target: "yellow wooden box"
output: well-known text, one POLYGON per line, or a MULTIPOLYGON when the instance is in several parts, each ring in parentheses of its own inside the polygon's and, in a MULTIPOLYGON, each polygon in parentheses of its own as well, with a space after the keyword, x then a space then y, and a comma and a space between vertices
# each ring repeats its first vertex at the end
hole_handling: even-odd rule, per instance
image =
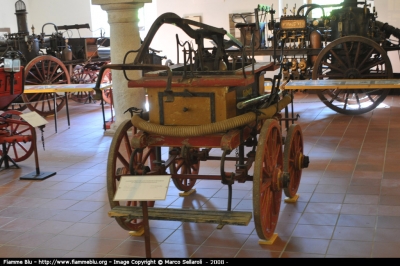
POLYGON ((173 76, 171 86, 172 93, 166 92, 167 82, 167 77, 159 72, 148 72, 141 79, 129 81, 128 86, 132 88, 139 87, 145 87, 148 96, 149 108, 149 122, 164 125, 188 125, 188 126, 208 124, 225 120, 241 114, 246 110, 239 110, 236 106, 238 102, 252 98, 264 94, 264 76, 261 74, 272 65, 270 64, 261 64, 256 66, 253 74, 250 67, 243 76, 243 70, 238 70, 234 71, 229 74, 212 74, 183 79, 181 76, 173 76), (168 102, 167 95, 173 96, 173 100, 168 102))
POLYGON ((229 89, 229 87, 206 87, 192 88, 173 88, 174 101, 170 102, 166 101, 165 88, 148 88, 147 90, 150 113, 149 114, 150 122, 158 124, 169 125, 198 125, 207 124, 224 120, 236 116, 236 90, 229 89))

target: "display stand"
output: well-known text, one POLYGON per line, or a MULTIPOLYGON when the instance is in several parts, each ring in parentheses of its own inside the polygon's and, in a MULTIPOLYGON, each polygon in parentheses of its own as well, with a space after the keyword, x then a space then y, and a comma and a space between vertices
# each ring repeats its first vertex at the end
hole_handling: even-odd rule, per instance
MULTIPOLYGON (((20 180, 43 180, 55 175, 56 175, 56 172, 41 172, 39 166, 38 155, 37 151, 36 138, 35 138, 33 142, 34 148, 35 163, 36 171, 30 173, 26 175, 20 177, 20 180)), ((35 135, 34 137, 36 137, 36 134, 35 135)))
MULTIPOLYGON (((35 166, 36 170, 35 171, 24 176, 20 176, 20 180, 43 180, 55 175, 56 175, 56 172, 41 172, 40 170, 38 156, 36 140, 37 139, 36 134, 36 130, 33 131, 32 139, 32 143, 34 151, 35 161, 35 166)), ((44 127, 44 125, 48 122, 38 114, 36 112, 32 112, 30 113, 22 114, 21 117, 31 126, 35 128, 38 127, 44 127)))
MULTIPOLYGON (((49 93, 53 93, 54 97, 54 113, 55 131, 57 134, 57 112, 56 97, 58 93, 64 93, 66 101, 66 110, 68 125, 70 128, 70 122, 68 102, 68 93, 77 92, 89 92, 87 93, 93 92, 93 88, 94 88, 96 84, 61 84, 39 85, 25 85, 24 89, 24 93, 28 94, 49 93)), ((104 83, 100 85, 100 90, 111 88, 112 84, 110 83, 104 83)), ((104 117, 104 106, 102 102, 103 118, 103 128, 105 124, 104 117)))
POLYGON ((147 201, 142 201, 141 203, 143 214, 143 224, 144 230, 145 246, 146 258, 151 258, 150 236, 150 231, 148 215, 148 210, 147 201))
POLYGON ((6 145, 7 143, 6 142, 2 143, 2 156, 0 160, 0 168, 2 165, 4 161, 4 169, 9 169, 10 167, 9 161, 10 162, 15 166, 15 167, 19 169, 20 168, 16 163, 8 154, 6 145))
POLYGON ((169 175, 147 175, 143 176, 129 175, 121 176, 120 182, 114 197, 114 201, 139 201, 141 205, 142 209, 143 219, 142 221, 144 230, 145 246, 146 258, 151 258, 150 235, 148 208, 147 201, 162 200, 166 199, 167 192, 171 176, 169 175))

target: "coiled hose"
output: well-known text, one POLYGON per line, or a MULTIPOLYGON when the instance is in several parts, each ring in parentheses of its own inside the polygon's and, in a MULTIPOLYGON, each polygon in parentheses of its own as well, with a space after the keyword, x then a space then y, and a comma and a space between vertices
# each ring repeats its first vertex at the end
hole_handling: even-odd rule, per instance
POLYGON ((189 126, 169 126, 154 124, 144 120, 138 115, 134 115, 131 120, 132 124, 137 128, 145 132, 158 135, 176 137, 188 137, 201 136, 223 132, 246 125, 256 120, 256 118, 263 119, 272 118, 274 114, 286 107, 292 100, 291 96, 287 95, 276 104, 272 105, 267 108, 258 110, 258 118, 256 113, 250 112, 222 121, 205 125, 189 126))

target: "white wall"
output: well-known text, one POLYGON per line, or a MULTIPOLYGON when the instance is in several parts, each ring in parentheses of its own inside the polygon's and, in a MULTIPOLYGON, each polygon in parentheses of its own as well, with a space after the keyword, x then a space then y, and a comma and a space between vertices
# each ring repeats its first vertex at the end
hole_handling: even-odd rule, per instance
MULTIPOLYGON (((30 34, 32 25, 35 27, 35 34, 39 34, 42 30, 42 26, 46 23, 53 23, 58 26, 65 25, 83 24, 88 23, 91 25, 91 11, 90 13, 91 4, 90 0, 39 0, 23 0, 26 6, 28 27, 30 34)), ((18 0, 1 0, 0 19, 0 27, 10 27, 12 33, 16 33, 18 30, 15 13, 15 4, 18 0)), ((81 29, 80 32, 82 37, 88 37, 92 36, 91 31, 81 29)), ((46 26, 44 30, 46 34, 50 34, 55 31, 53 26, 46 26)), ((79 37, 77 31, 73 29, 73 37, 79 37)), ((95 33, 95 36, 100 35, 99 33, 95 33)))
MULTIPOLYGON (((37 34, 42 31, 42 26, 46 23, 53 23, 58 26, 67 25, 82 24, 89 23, 91 26, 91 4, 90 0, 67 0, 69 1, 61 0, 25 0, 24 3, 29 3, 28 16, 28 27, 30 28, 32 24, 35 26, 35 33, 37 34)), ((84 29, 79 30, 81 37, 91 37, 92 35, 91 31, 84 29)), ((54 30, 54 26, 46 26, 43 31, 47 34, 51 34, 54 30)), ((71 37, 78 38, 79 34, 76 30, 72 30, 73 36, 68 36, 71 37)))
MULTIPOLYGON (((0 28, 10 28, 12 33, 14 33, 18 31, 18 30, 15 13, 15 6, 16 0, 1 0, 0 19, 0 28)), ((28 6, 26 2, 25 2, 26 5, 28 9, 28 6)))
MULTIPOLYGON (((399 0, 381 0, 379 1, 374 1, 374 5, 375 5, 378 16, 377 20, 388 24, 397 28, 400 28, 400 22, 399 18, 400 10, 399 0)), ((400 73, 400 57, 398 51, 392 51, 394 52, 389 52, 389 56, 393 67, 393 71, 396 73, 400 73)), ((396 38, 392 38, 397 42, 398 40, 396 38)))

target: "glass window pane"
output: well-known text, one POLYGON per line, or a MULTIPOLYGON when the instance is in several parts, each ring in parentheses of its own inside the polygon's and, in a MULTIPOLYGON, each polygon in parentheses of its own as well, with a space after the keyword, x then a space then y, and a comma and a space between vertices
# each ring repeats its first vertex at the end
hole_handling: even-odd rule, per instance
MULTIPOLYGON (((313 0, 312 2, 313 4, 326 5, 332 5, 339 4, 343 2, 343 0, 331 0, 328 2, 325 0, 313 0)), ((315 18, 321 18, 323 15, 322 9, 320 8, 316 8, 312 10, 312 17, 315 18)), ((329 16, 332 10, 334 9, 341 8, 339 7, 329 7, 325 8, 324 7, 325 15, 325 16, 329 16)))

